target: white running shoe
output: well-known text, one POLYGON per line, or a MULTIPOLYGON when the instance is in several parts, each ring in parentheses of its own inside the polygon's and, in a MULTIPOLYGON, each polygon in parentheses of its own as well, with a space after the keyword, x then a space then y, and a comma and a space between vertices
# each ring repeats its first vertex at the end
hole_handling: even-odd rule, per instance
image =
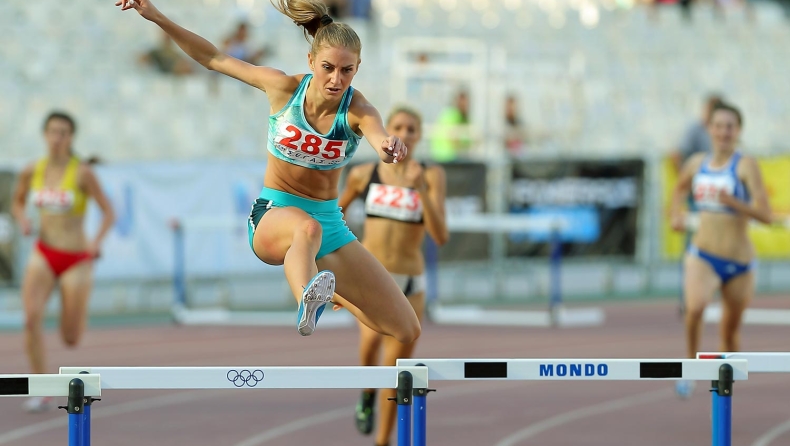
POLYGON ((49 410, 52 408, 53 398, 51 397, 31 397, 23 403, 23 407, 26 412, 31 413, 41 413, 49 410))
POLYGON ((326 270, 318 273, 307 285, 302 294, 302 298, 299 304, 297 319, 297 326, 299 333, 303 336, 309 336, 315 331, 318 320, 323 312, 326 305, 334 297, 335 281, 335 275, 330 271, 326 270))

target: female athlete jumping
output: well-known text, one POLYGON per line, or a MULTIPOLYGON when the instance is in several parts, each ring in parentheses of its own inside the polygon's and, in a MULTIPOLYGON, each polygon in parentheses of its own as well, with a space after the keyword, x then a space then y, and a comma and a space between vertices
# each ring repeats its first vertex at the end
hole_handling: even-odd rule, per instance
MULTIPOLYGON (((729 104, 719 104, 714 107, 709 119, 708 128, 712 141, 712 153, 693 155, 684 165, 674 192, 672 207, 672 228, 677 231, 686 231, 686 218, 680 209, 690 190, 699 216, 699 223, 684 260, 685 325, 688 358, 696 358, 703 311, 718 289, 721 293, 723 310, 720 331, 721 338, 720 351, 733 352, 739 350, 739 331, 742 314, 754 296, 754 248, 748 236, 748 227, 752 218, 768 225, 773 221, 760 169, 755 159, 742 154, 736 150, 743 123, 740 111, 729 104)), ((676 390, 681 397, 688 398, 693 390, 693 381, 677 381, 676 390)))
MULTIPOLYGON (((351 168, 339 205, 345 210, 358 195, 364 200, 366 215, 363 244, 388 270, 408 299, 420 319, 425 305, 425 293, 424 260, 421 247, 426 231, 439 246, 448 242, 449 235, 445 220, 445 199, 446 181, 444 169, 438 165, 426 167, 411 158, 415 148, 421 137, 422 123, 419 113, 401 106, 391 112, 387 121, 387 131, 399 137, 411 150, 401 163, 390 165, 382 163, 368 163, 351 168)), ((384 343, 384 357, 381 365, 395 365, 397 359, 411 357, 416 342, 404 343, 390 337, 384 337, 360 323, 360 362, 367 366, 378 365, 379 349, 384 343)), ((396 406, 387 398, 396 396, 394 388, 381 391, 380 410, 377 445, 387 445, 394 425, 396 406)), ((360 432, 367 434, 372 432, 375 389, 367 389, 362 394, 356 410, 356 424, 360 432)))
MULTIPOLYGON (((69 348, 77 345, 86 326, 88 302, 92 288, 93 261, 98 255, 102 241, 114 222, 114 212, 89 164, 81 161, 72 154, 71 145, 76 128, 74 120, 67 114, 57 112, 49 115, 44 123, 44 133, 49 155, 28 166, 20 173, 15 190, 12 213, 24 236, 33 233, 33 226, 25 212, 28 195, 32 191, 32 203, 40 212, 38 239, 29 259, 21 289, 25 315, 25 346, 33 373, 47 373, 43 340, 43 320, 47 302, 57 283, 61 298, 61 337, 69 348), (93 198, 101 209, 103 216, 101 227, 93 240, 88 240, 83 230, 83 223, 89 197, 93 198)), ((52 399, 37 397, 26 401, 25 410, 39 412, 50 408, 52 399)))
POLYGON ((356 33, 347 25, 333 22, 322 0, 276 0, 275 7, 301 27, 312 42, 307 58, 311 74, 290 75, 273 68, 255 66, 224 54, 208 41, 172 22, 148 0, 120 0, 115 4, 125 10, 134 9, 143 17, 161 27, 191 57, 206 68, 231 76, 265 92, 271 105, 268 134, 268 159, 263 189, 252 207, 248 225, 250 245, 254 253, 266 264, 284 265, 285 274, 298 305, 297 328, 303 337, 312 334, 327 303, 331 301, 344 307, 365 324, 380 333, 390 335, 404 343, 412 342, 420 335, 420 323, 409 302, 387 271, 357 240, 345 224, 337 201, 340 172, 355 153, 361 138, 365 137, 384 162, 393 163, 403 160, 408 150, 398 137, 387 134, 379 113, 360 92, 350 86, 360 64, 361 43, 356 33))

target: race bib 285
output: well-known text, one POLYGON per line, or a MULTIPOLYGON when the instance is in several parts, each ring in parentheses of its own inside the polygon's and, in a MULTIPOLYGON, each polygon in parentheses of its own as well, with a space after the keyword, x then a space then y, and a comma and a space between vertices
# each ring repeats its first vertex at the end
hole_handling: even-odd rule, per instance
POLYGON ((320 166, 327 166, 341 163, 345 158, 348 141, 330 140, 306 131, 284 121, 278 126, 276 135, 274 135, 274 145, 285 157, 305 163, 320 166))

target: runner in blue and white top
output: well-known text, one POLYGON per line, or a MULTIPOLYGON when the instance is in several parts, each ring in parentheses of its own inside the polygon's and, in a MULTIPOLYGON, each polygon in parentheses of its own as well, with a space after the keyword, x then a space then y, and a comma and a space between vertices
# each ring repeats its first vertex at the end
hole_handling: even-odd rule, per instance
MULTIPOLYGON (((695 359, 698 348, 702 318, 706 305, 711 302, 716 291, 721 291, 723 309, 721 324, 721 351, 738 351, 741 317, 754 295, 754 274, 752 266, 756 254, 748 235, 748 225, 753 219, 769 225, 773 220, 759 165, 755 159, 736 151, 742 126, 742 116, 737 108, 723 103, 714 107, 708 126, 712 142, 711 154, 700 153, 693 156, 685 163, 674 192, 671 215, 672 229, 685 232, 687 219, 681 208, 690 190, 698 216, 698 224, 684 260, 684 276, 685 314, 687 356, 695 359)), ((691 382, 677 381, 676 390, 681 397, 689 397, 693 389, 691 382)))
POLYGON ((338 185, 342 168, 354 154, 363 136, 386 163, 397 163, 407 156, 407 148, 399 138, 387 133, 380 114, 351 83, 360 66, 361 42, 350 26, 332 21, 322 0, 273 0, 275 8, 303 28, 311 47, 307 59, 311 74, 289 75, 275 68, 255 66, 222 53, 210 42, 174 23, 153 6, 150 0, 119 0, 115 3, 123 10, 134 9, 143 17, 161 27, 185 53, 205 67, 242 81, 266 93, 271 106, 268 148, 269 152, 263 191, 252 206, 248 222, 250 248, 265 264, 284 265, 285 275, 298 305, 297 328, 303 337, 312 334, 327 302, 344 307, 371 329, 405 343, 413 342, 420 334, 420 324, 415 312, 394 280, 380 262, 363 247, 345 224, 338 202, 338 185))

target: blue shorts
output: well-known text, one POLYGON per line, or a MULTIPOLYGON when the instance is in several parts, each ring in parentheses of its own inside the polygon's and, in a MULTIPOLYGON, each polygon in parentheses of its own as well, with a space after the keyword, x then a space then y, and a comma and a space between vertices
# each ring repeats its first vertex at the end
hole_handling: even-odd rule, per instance
POLYGON ((730 280, 751 270, 753 263, 744 264, 724 258, 713 255, 698 249, 695 245, 691 244, 689 246, 688 252, 706 261, 714 270, 721 280, 722 284, 726 284, 730 280))
POLYGON ((323 257, 358 239, 351 231, 346 224, 337 199, 325 201, 319 201, 296 196, 285 192, 264 187, 252 207, 248 222, 248 234, 250 246, 254 253, 253 240, 254 233, 263 215, 271 208, 296 207, 306 212, 322 226, 322 241, 316 259, 323 257))

